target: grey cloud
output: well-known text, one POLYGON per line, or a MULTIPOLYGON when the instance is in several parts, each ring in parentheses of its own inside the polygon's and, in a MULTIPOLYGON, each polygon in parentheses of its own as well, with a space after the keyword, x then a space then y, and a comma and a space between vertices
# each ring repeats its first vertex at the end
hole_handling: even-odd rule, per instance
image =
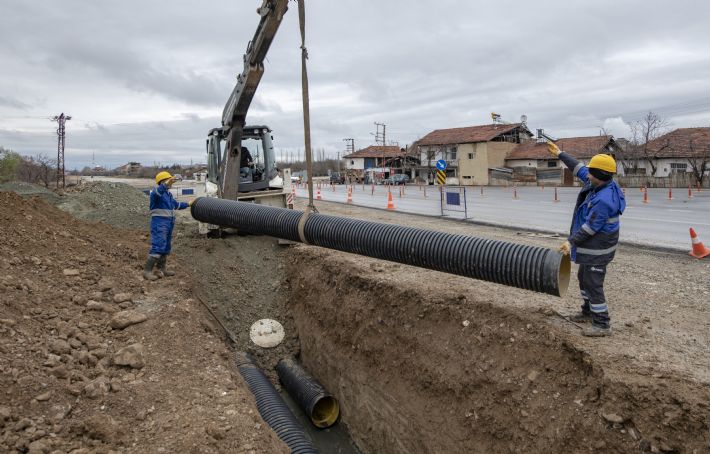
POLYGON ((11 96, 6 96, 0 95, 0 107, 7 107, 15 109, 26 110, 31 106, 11 96))
MULTIPOLYGON (((710 71, 710 32, 703 18, 710 14, 710 3, 682 0, 674 3, 602 0, 595 2, 518 2, 514 5, 447 0, 412 2, 403 1, 315 0, 307 2, 307 38, 314 148, 324 148, 333 153, 344 148, 343 137, 355 137, 357 147, 371 144, 374 120, 388 123, 388 137, 404 145, 434 129, 485 123, 493 110, 514 122, 527 113, 532 128, 542 127, 558 135, 596 134, 605 123, 620 131, 649 108, 658 109, 676 126, 710 124, 710 71), (335 103, 318 97, 325 93, 344 101, 335 103)), ((68 147, 74 159, 84 159, 94 151, 109 160, 131 159, 199 159, 203 153, 205 132, 219 124, 219 116, 242 65, 241 56, 259 20, 254 10, 260 1, 214 1, 208 8, 189 1, 108 3, 73 0, 47 4, 9 0, 0 7, 7 24, 0 30, 0 56, 7 67, 0 77, 0 89, 0 117, 15 114, 3 99, 15 99, 28 105, 25 111, 34 115, 32 99, 46 99, 45 109, 71 111, 84 127, 69 130, 68 147), (125 100, 145 107, 140 116, 118 110, 125 100), (97 87, 108 87, 100 106, 90 105, 97 87), (77 109, 71 104, 74 99, 83 101, 77 109)), ((300 56, 296 6, 292 3, 265 63, 265 75, 253 102, 248 122, 269 124, 275 131, 277 149, 296 150, 304 148, 300 105, 300 56)), ((52 143, 52 134, 38 135, 34 123, 25 128, 0 130, 0 144, 37 150, 52 143)))

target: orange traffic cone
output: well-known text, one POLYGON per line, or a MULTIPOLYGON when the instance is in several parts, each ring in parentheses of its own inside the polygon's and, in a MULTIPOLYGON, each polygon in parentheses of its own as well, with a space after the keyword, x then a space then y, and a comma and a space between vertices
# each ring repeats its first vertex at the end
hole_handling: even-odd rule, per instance
POLYGON ((347 202, 348 204, 352 204, 353 203, 352 192, 352 188, 353 187, 349 188, 347 195, 347 202))
POLYGON ((689 229, 692 245, 692 250, 688 253, 694 257, 700 259, 710 255, 710 249, 706 248, 703 244, 698 238, 696 233, 692 227, 689 229))
POLYGON ((316 199, 318 200, 321 200, 321 193, 319 188, 317 191, 316 199))
POLYGON ((393 197, 391 192, 388 192, 388 202, 387 209, 390 210, 395 210, 395 207, 393 201, 393 197))
POLYGON ((668 198, 668 200, 673 200, 672 189, 672 187, 669 187, 668 198))
POLYGON ((648 197, 648 193, 646 188, 643 193, 643 203, 649 203, 648 197))

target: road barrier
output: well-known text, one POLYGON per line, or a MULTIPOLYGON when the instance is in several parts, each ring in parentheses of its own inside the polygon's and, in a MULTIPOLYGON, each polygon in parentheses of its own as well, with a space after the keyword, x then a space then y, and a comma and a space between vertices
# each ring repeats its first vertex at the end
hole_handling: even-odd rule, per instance
POLYGON ((395 207, 393 201, 393 197, 391 192, 388 192, 388 200, 387 209, 390 210, 395 210, 395 207))
POLYGON ((694 257, 700 259, 710 255, 710 249, 706 248, 702 242, 699 239, 696 233, 692 227, 689 230, 691 240, 692 248, 689 254, 694 257))

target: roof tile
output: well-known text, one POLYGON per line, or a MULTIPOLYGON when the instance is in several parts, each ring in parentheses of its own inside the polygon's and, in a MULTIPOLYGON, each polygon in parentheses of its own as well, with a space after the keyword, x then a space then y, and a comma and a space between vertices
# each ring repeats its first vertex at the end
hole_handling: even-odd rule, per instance
MULTIPOLYGON (((555 142, 561 150, 566 152, 577 158, 590 158, 596 154, 604 152, 606 147, 614 137, 605 134, 604 136, 575 137, 559 139, 555 142)), ((510 160, 521 159, 554 159, 548 151, 546 143, 539 143, 534 140, 518 144, 508 155, 506 159, 510 160)))
POLYGON ((476 126, 436 130, 429 133, 418 141, 418 145, 444 145, 470 143, 485 142, 489 141, 500 135, 513 130, 521 126, 521 122, 512 124, 492 124, 476 126))
POLYGON ((648 142, 648 147, 650 154, 657 158, 683 158, 697 156, 710 156, 710 127, 699 127, 697 128, 679 128, 648 142))
POLYGON ((351 159, 352 158, 382 158, 383 156, 386 158, 401 156, 403 153, 401 149, 397 146, 390 146, 372 145, 362 149, 358 150, 353 153, 344 156, 343 158, 351 159))

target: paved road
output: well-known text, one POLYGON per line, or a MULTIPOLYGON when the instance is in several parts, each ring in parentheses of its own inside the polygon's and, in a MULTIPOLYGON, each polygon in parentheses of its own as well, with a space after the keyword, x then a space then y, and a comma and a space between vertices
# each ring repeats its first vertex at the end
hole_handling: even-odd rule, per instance
MULTIPOLYGON (((627 208, 622 218, 621 239, 627 241, 632 241, 651 245, 689 250, 690 244, 688 228, 693 226, 707 246, 710 242, 710 191, 693 192, 693 198, 688 198, 688 190, 674 189, 672 200, 668 200, 668 189, 648 189, 648 203, 643 203, 643 193, 637 188, 626 190, 627 208)), ((466 190, 468 217, 473 221, 501 224, 507 226, 567 232, 579 188, 558 188, 558 202, 554 202, 554 188, 523 187, 517 188, 518 199, 513 199, 513 188, 483 187, 483 197, 478 186, 466 190)), ((397 187, 393 188, 393 201, 397 211, 427 215, 442 215, 438 187, 428 186, 424 198, 424 187, 408 186, 401 198, 397 187)), ((370 186, 354 185, 353 203, 362 206, 380 208, 387 208, 387 187, 375 186, 374 195, 370 186)), ((329 186, 321 189, 321 198, 326 201, 345 202, 347 198, 345 186, 337 185, 334 192, 329 186)), ((297 197, 307 197, 307 189, 301 188, 297 190, 297 197)), ((446 213, 447 217, 463 218, 463 213, 446 213)))

